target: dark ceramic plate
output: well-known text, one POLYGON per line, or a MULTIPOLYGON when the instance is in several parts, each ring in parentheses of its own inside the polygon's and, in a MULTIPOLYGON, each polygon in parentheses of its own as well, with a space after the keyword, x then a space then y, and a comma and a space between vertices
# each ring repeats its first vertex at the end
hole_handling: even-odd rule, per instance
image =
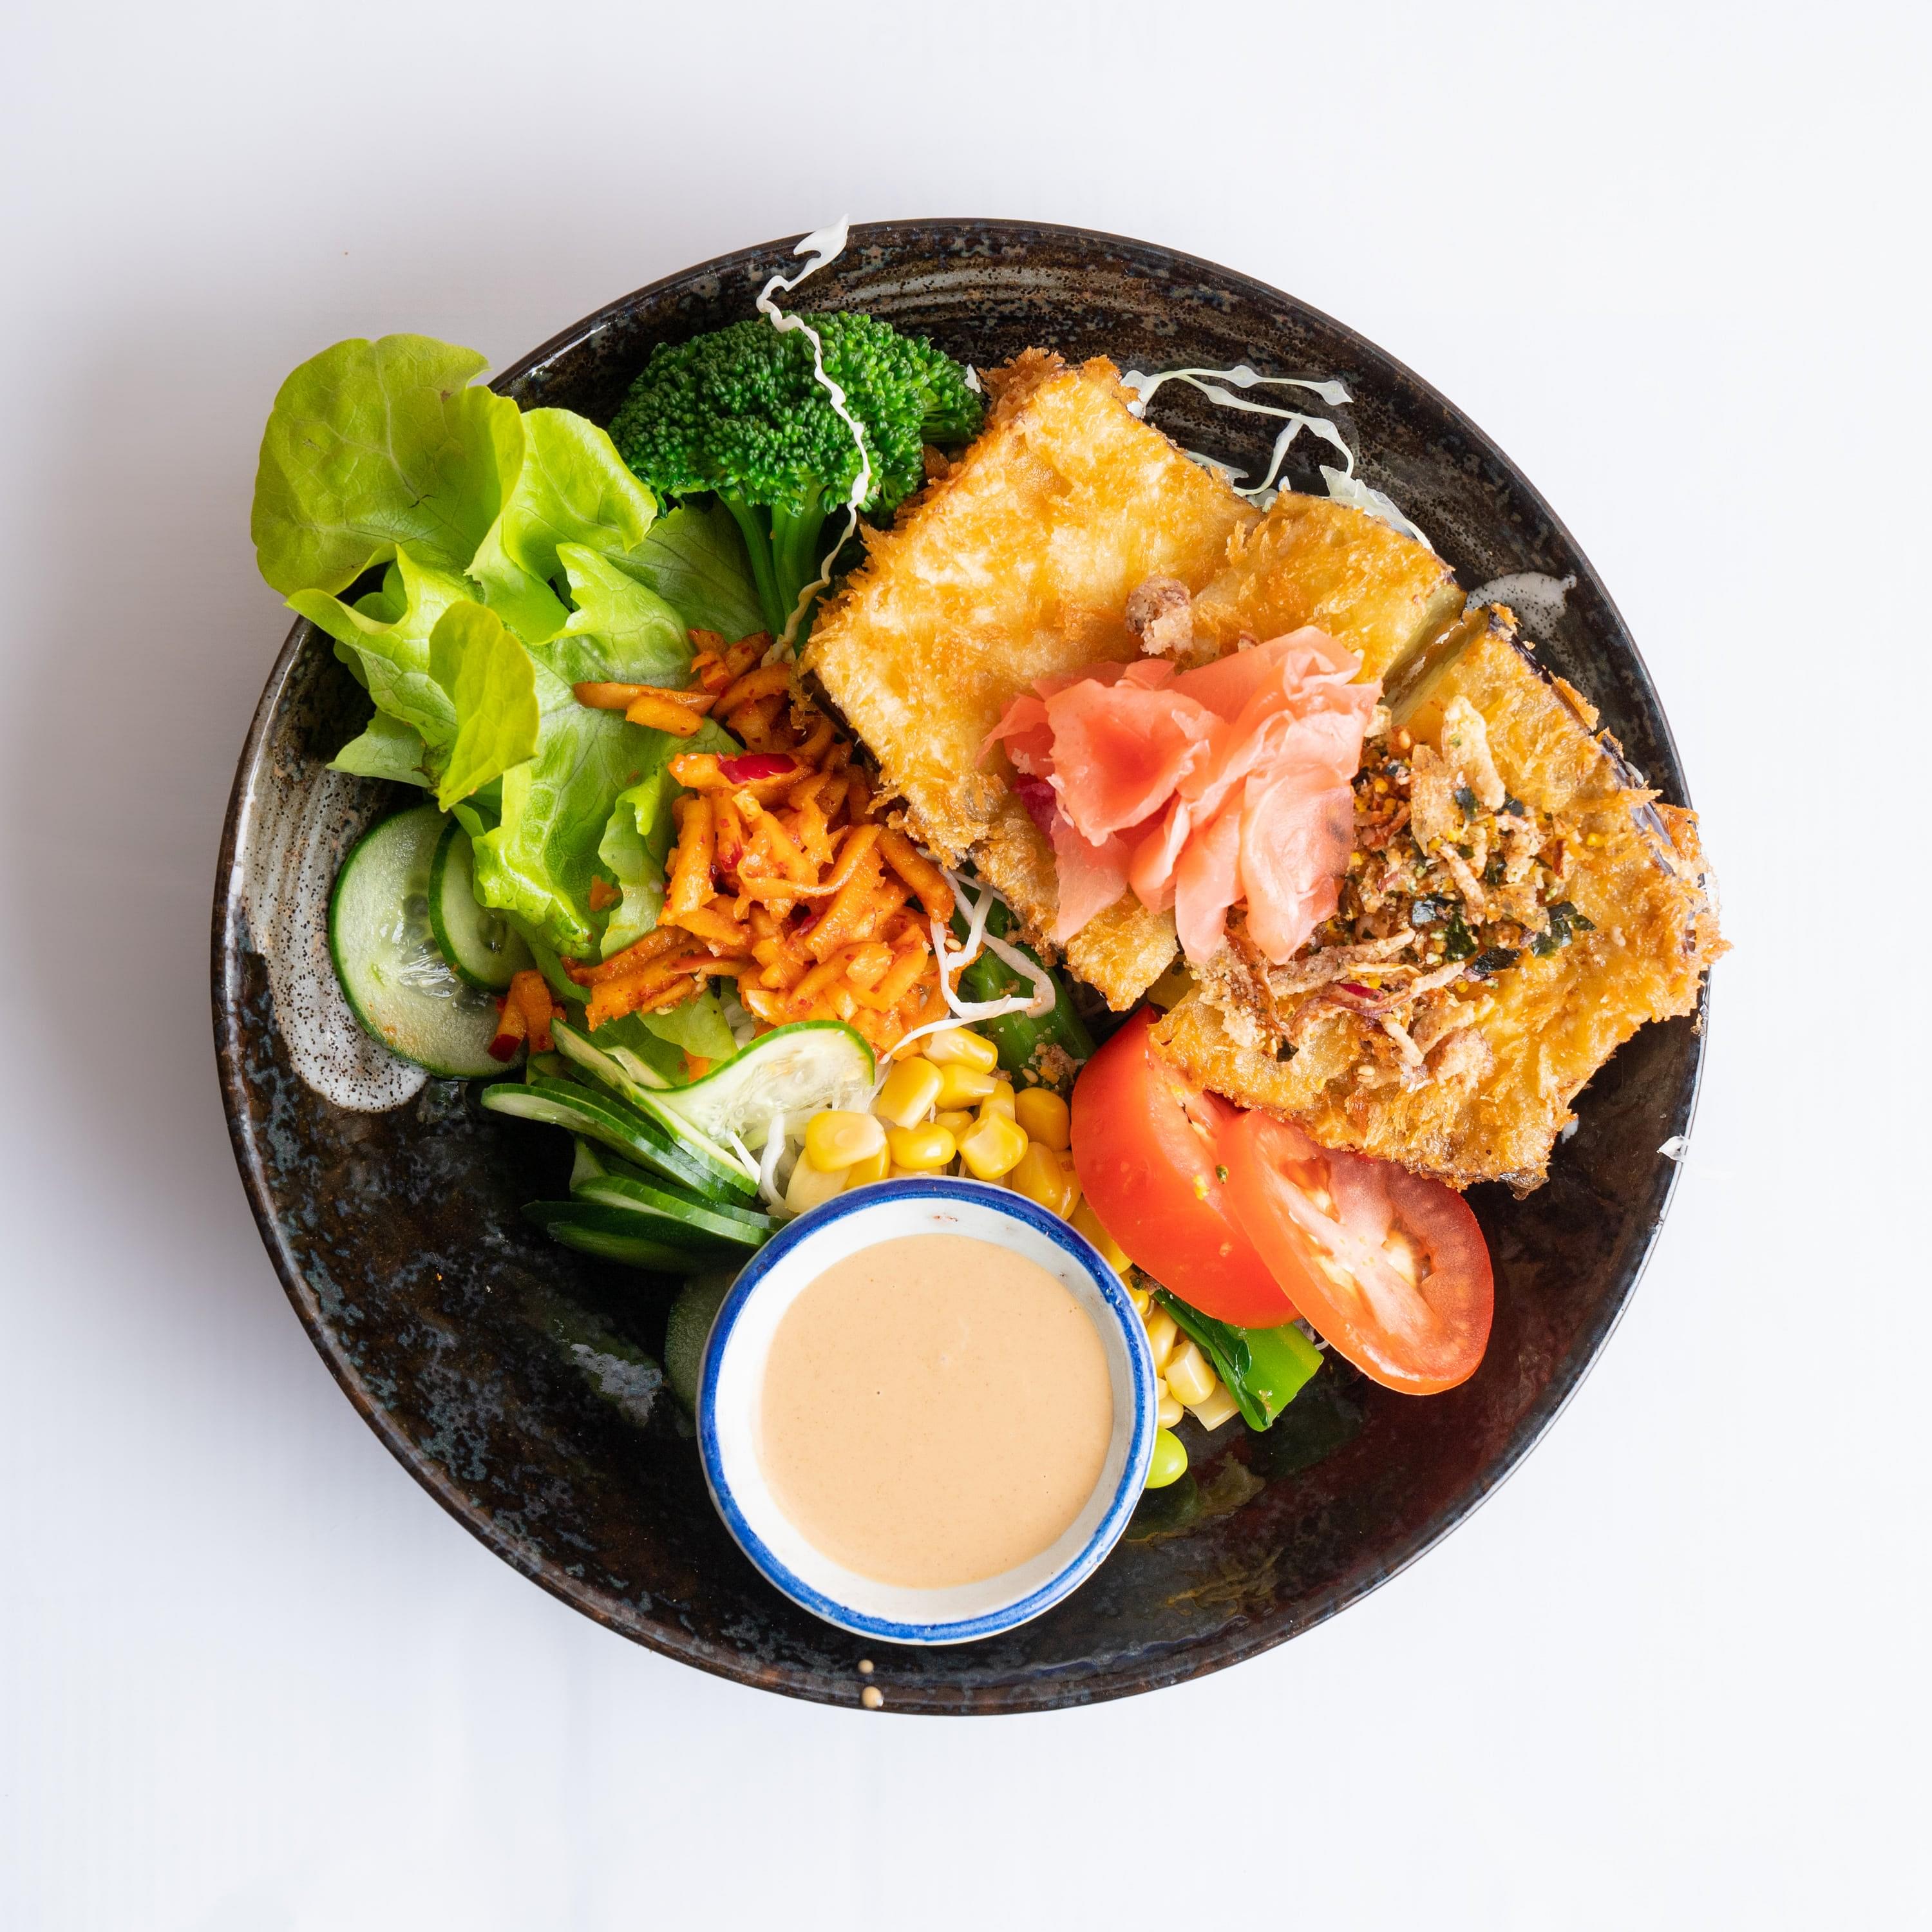
MULTIPOLYGON (((1530 1198, 1472 1193, 1496 1264, 1497 1318, 1486 1362, 1467 1386, 1426 1401, 1396 1395, 1330 1368, 1270 1435, 1193 1437, 1191 1478, 1145 1500, 1133 1528, 1093 1582, 1046 1617, 998 1641, 939 1652, 868 1647, 815 1621, 764 1586, 730 1542, 706 1497, 697 1456, 647 1358, 661 1344, 670 1286, 554 1247, 519 1220, 519 1204, 563 1185, 564 1137, 482 1114, 464 1085, 434 1082, 394 1112, 353 1114, 322 1102, 296 1076, 249 928, 247 883, 279 829, 308 825, 327 852, 388 802, 382 786, 322 777, 321 764, 357 725, 359 695, 320 632, 298 623, 274 667, 242 754, 224 837, 214 929, 214 1010, 223 1091, 242 1177, 274 1266, 319 1351, 371 1427, 443 1506, 512 1564, 610 1628, 704 1670, 790 1695, 856 1705, 863 1683, 880 1688, 887 1711, 963 1713, 1048 1708, 1141 1692, 1238 1662, 1309 1628, 1388 1579, 1446 1534, 1512 1470, 1562 1408, 1616 1323, 1656 1238, 1677 1173, 1658 1145, 1688 1129, 1701 1057, 1700 1033, 1688 1019, 1646 1028, 1618 1054, 1580 1102, 1580 1126, 1530 1198)), ((868 226, 810 290, 814 305, 868 310, 983 366, 1032 344, 1143 368, 1232 365, 1342 378, 1355 400, 1338 415, 1361 453, 1364 472, 1426 528, 1467 586, 1520 571, 1576 578, 1566 611, 1542 636, 1543 659, 1591 695, 1631 758, 1672 801, 1688 802, 1667 724, 1637 651, 1601 583, 1541 497, 1489 440, 1440 395, 1361 338, 1282 293, 1222 268, 1144 244, 1040 225, 965 221, 868 226)), ((496 386, 525 405, 560 404, 605 422, 654 345, 748 315, 763 279, 794 264, 782 243, 728 256, 616 302, 517 364, 496 386)), ((1216 412, 1170 388, 1155 413, 1183 442, 1235 461, 1265 461, 1270 424, 1216 412)))

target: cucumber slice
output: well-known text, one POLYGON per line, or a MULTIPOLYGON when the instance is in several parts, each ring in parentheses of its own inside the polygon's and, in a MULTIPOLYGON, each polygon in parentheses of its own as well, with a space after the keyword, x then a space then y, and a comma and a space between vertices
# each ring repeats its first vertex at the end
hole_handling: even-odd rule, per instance
POLYGON ((640 1081, 614 1057, 596 1044, 590 1033, 560 1018, 553 1022, 552 1034, 556 1048, 575 1067, 641 1115, 654 1122, 683 1148, 689 1160, 713 1171, 713 1179, 692 1184, 706 1194, 727 1192, 742 1196, 755 1196, 757 1184, 732 1152, 671 1108, 670 1103, 677 1089, 654 1089, 640 1081))
POLYGON ((718 1310, 736 1278, 735 1271, 728 1270, 692 1276, 674 1303, 668 1317, 663 1358, 664 1371, 672 1392, 688 1412, 695 1413, 704 1353, 718 1310))
POLYGON ((724 1171, 693 1154, 688 1139, 609 1093, 572 1081, 539 1078, 525 1083, 501 1082, 482 1095, 483 1105, 491 1111, 563 1127, 589 1138, 702 1197, 741 1201, 755 1196, 755 1185, 734 1162, 724 1171))
POLYGON ((534 964, 529 946, 500 914, 478 903, 474 889, 472 848, 470 836, 459 824, 449 822, 431 861, 428 890, 428 914, 436 942, 457 975, 471 986, 493 992, 507 989, 514 974, 534 964))
POLYGON ((444 1078, 498 1078, 515 1064, 496 1060, 488 1050, 498 1024, 494 1001, 457 976, 437 946, 430 918, 428 892, 432 865, 445 820, 433 804, 407 808, 374 825, 352 848, 337 876, 329 908, 329 943, 334 968, 355 1017, 367 1031, 403 1058, 444 1078))
POLYGON ((610 1173, 578 1182, 573 1176, 572 1198, 635 1214, 639 1222, 638 1232, 668 1242, 707 1247, 729 1245, 750 1251, 762 1245, 778 1225, 768 1217, 726 1214, 679 1192, 673 1192, 640 1177, 610 1173))
MULTIPOLYGON (((572 1197, 598 1198, 591 1184, 608 1180, 638 1182, 654 1188, 662 1185, 656 1178, 580 1136, 574 1139, 574 1159, 569 1182, 572 1197)), ((746 1244, 756 1246, 784 1224, 783 1219, 759 1209, 712 1198, 701 1202, 706 1214, 732 1222, 746 1244)), ((680 1189, 676 1197, 682 1201, 692 1198, 680 1189)))
MULTIPOLYGON (((642 1018, 634 1014, 608 1020, 597 1029, 593 1043, 643 1088, 660 1091, 684 1078, 683 1051, 651 1032, 642 1018)), ((572 1022, 580 1033, 585 1031, 580 1015, 573 1016, 572 1022)))
POLYGON ((604 1177, 614 1171, 610 1165, 594 1142, 578 1134, 574 1137, 574 1159, 568 1184, 574 1196, 586 1181, 604 1177))
POLYGON ((805 1021, 778 1028, 755 1038, 732 1058, 695 1082, 654 1096, 661 1108, 716 1142, 735 1133, 752 1146, 762 1145, 771 1115, 866 1104, 877 1070, 871 1049, 856 1030, 837 1021, 805 1021))
POLYGON ((688 1271, 694 1258, 691 1249, 668 1245, 637 1232, 638 1217, 621 1210, 574 1202, 531 1203, 524 1209, 524 1215, 562 1244, 598 1257, 659 1272, 676 1274, 688 1271))

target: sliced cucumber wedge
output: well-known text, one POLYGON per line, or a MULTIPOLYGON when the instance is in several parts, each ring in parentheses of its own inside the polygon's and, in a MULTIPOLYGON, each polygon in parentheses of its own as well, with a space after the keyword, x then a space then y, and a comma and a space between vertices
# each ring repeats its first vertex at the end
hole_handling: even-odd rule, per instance
POLYGON ((730 1060, 693 1083, 654 1096, 661 1108, 685 1122, 692 1130, 716 1143, 735 1133, 753 1148, 762 1145, 772 1115, 865 1104, 877 1070, 871 1049, 856 1030, 835 1020, 803 1022, 778 1028, 756 1038, 730 1060))
MULTIPOLYGON (((650 1033, 638 1015, 628 1015, 604 1021, 589 1042, 640 1088, 657 1093, 683 1077, 684 1057, 682 1050, 650 1033)), ((570 1024, 580 1036, 588 1036, 583 1014, 570 1016, 570 1024)))
POLYGON ((337 876, 329 909, 329 941, 333 964, 351 1009, 364 1030, 403 1058, 444 1078, 498 1078, 516 1064, 496 1060, 488 1050, 498 1024, 495 1004, 485 993, 467 984, 451 968, 436 944, 430 916, 429 889, 432 866, 446 820, 432 804, 408 808, 376 824, 352 848, 337 876))
POLYGON ((692 1124, 670 1104, 678 1089, 654 1089, 640 1081, 618 1060, 596 1045, 589 1031, 560 1018, 553 1022, 553 1038, 557 1050, 578 1069, 640 1114, 652 1121, 681 1145, 691 1161, 714 1172, 713 1180, 690 1183, 706 1194, 725 1192, 741 1196, 755 1196, 757 1183, 728 1148, 692 1124))
POLYGON ((568 1184, 574 1196, 586 1181, 604 1177, 614 1171, 612 1165, 594 1142, 580 1135, 574 1136, 574 1156, 568 1184))
MULTIPOLYGON (((572 1196, 598 1198, 592 1184, 602 1180, 635 1181, 654 1187, 662 1186, 661 1180, 580 1136, 574 1138, 574 1157, 569 1182, 572 1196)), ((757 1208, 712 1197, 700 1203, 708 1215, 726 1218, 741 1230, 748 1244, 756 1245, 784 1225, 783 1219, 757 1208)), ((676 1193, 680 1200, 694 1199, 680 1189, 676 1193)))
POLYGON ((712 1248, 726 1244, 750 1251, 762 1245, 778 1224, 766 1217, 724 1213, 682 1194, 655 1185, 642 1178, 612 1173, 573 1183, 572 1198, 634 1213, 640 1222, 639 1232, 667 1241, 712 1248))
POLYGON ((525 1083, 500 1082, 482 1095, 483 1105, 491 1111, 560 1126, 596 1142, 702 1197, 742 1202, 755 1196, 755 1184, 734 1161, 725 1168, 694 1154, 689 1138, 610 1093, 573 1081, 539 1078, 525 1083))
POLYGON ((694 1258, 692 1250, 666 1244, 638 1232, 638 1217, 622 1211, 582 1202, 530 1203, 523 1212, 562 1244, 598 1257, 659 1272, 676 1274, 688 1272, 694 1258))
POLYGON ((482 905, 475 894, 472 844, 469 832, 452 819, 447 826, 432 858, 428 886, 428 916, 437 946, 458 976, 472 987, 494 992, 506 989, 516 971, 530 969, 534 963, 530 948, 500 913, 482 905))

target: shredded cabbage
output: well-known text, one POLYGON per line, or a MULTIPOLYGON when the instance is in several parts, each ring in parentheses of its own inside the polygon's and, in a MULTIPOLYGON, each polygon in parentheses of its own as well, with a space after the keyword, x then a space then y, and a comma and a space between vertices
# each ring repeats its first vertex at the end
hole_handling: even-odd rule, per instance
POLYGON ((1033 989, 1032 998, 1020 1010, 1028 1018, 1040 1018, 1053 1010, 1058 996, 1050 974, 1043 967, 1036 966, 1013 946, 989 931, 984 936, 983 944, 1006 965, 1030 983, 1033 989))
MULTIPOLYGON (((1057 995, 1050 975, 986 929, 993 904, 1006 902, 992 886, 968 880, 942 865, 940 869, 969 914, 968 934, 957 950, 949 944, 946 925, 936 917, 929 920, 929 929, 940 971, 942 992, 949 1010, 946 1016, 910 1030, 895 1044, 894 1054, 912 1042, 965 1024, 1022 1012, 1036 1018, 1049 1010, 1057 995), (982 950, 990 950, 1030 982, 1030 992, 988 1001, 972 1002, 961 1000, 954 984, 958 975, 976 959, 982 950)), ((890 1060, 881 1069, 873 1090, 875 1098, 890 1070, 890 1060)))
POLYGON ((777 1182, 777 1169, 788 1144, 784 1114, 775 1110, 769 1119, 758 1177, 760 1194, 769 1205, 783 1210, 785 1204, 777 1182))
POLYGON ((1269 416, 1282 421, 1268 470, 1259 483, 1244 483, 1245 472, 1195 451, 1183 450, 1190 459, 1218 476, 1257 507, 1266 509, 1279 493, 1277 479, 1289 448, 1304 430, 1330 445, 1343 458, 1344 468, 1319 467, 1330 499, 1358 508, 1431 549, 1427 537, 1385 496, 1354 476, 1356 454, 1332 420, 1237 395, 1222 385, 1230 382, 1243 390, 1270 385, 1305 389, 1333 407, 1352 399, 1340 381, 1261 376, 1245 362, 1228 370, 1186 368, 1150 374, 1130 370, 1121 380, 1136 397, 1130 408, 1139 416, 1164 383, 1181 380, 1218 407, 1269 416))
POLYGON ((747 1178, 757 1182, 760 1174, 760 1164, 736 1131, 728 1130, 726 1137, 730 1150, 742 1168, 747 1178))
POLYGON ((1319 470, 1330 499, 1363 510, 1432 550, 1432 546, 1422 530, 1406 518, 1388 496, 1368 485, 1353 475, 1352 455, 1349 469, 1344 472, 1323 465, 1319 470))
POLYGON ((772 298, 774 290, 790 293, 842 253, 848 243, 849 218, 842 218, 838 222, 806 236, 794 248, 794 254, 811 256, 806 266, 790 278, 775 275, 766 283, 754 304, 780 333, 801 332, 813 346, 814 380, 825 390, 832 410, 850 430, 860 456, 860 466, 848 496, 844 531, 828 553, 820 575, 801 591, 772 656, 790 655, 799 622, 818 595, 830 584, 830 564, 857 529, 860 506, 871 491, 872 477, 869 454, 859 423, 849 411, 845 392, 825 368, 820 335, 800 316, 781 310, 772 298))
POLYGON ((1133 412, 1138 416, 1160 388, 1169 380, 1182 380, 1199 388, 1204 378, 1231 382, 1244 389, 1264 384, 1306 388, 1332 407, 1352 400, 1344 384, 1338 380, 1262 376, 1245 362, 1227 370, 1197 368, 1178 368, 1150 375, 1136 370, 1129 370, 1122 379, 1126 386, 1136 392, 1138 402, 1133 412))

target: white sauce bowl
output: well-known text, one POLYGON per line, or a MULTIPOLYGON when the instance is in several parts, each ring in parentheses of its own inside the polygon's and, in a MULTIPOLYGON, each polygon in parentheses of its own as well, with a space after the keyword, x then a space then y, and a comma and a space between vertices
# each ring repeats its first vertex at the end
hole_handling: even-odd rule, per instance
POLYGON ((778 1590, 818 1617, 857 1635, 902 1644, 958 1644, 1001 1634, 1041 1615, 1090 1576, 1120 1536, 1143 1489, 1156 1436, 1155 1371, 1144 1327, 1118 1276, 1088 1240, 1053 1214, 1010 1190, 970 1180, 937 1177, 876 1184, 836 1198, 784 1227, 746 1265, 721 1307, 706 1347, 698 1396, 698 1436, 707 1486, 727 1528, 755 1567, 778 1590), (966 1236, 1007 1248, 1042 1268, 1071 1293, 1090 1318, 1105 1350, 1112 1396, 1113 1427, 1100 1479, 1073 1522, 1047 1550, 1012 1569, 981 1581, 936 1588, 895 1586, 854 1573, 811 1544, 779 1508, 763 1472, 758 1437, 766 1365, 779 1323, 802 1292, 833 1264, 884 1240, 932 1233, 966 1236))

